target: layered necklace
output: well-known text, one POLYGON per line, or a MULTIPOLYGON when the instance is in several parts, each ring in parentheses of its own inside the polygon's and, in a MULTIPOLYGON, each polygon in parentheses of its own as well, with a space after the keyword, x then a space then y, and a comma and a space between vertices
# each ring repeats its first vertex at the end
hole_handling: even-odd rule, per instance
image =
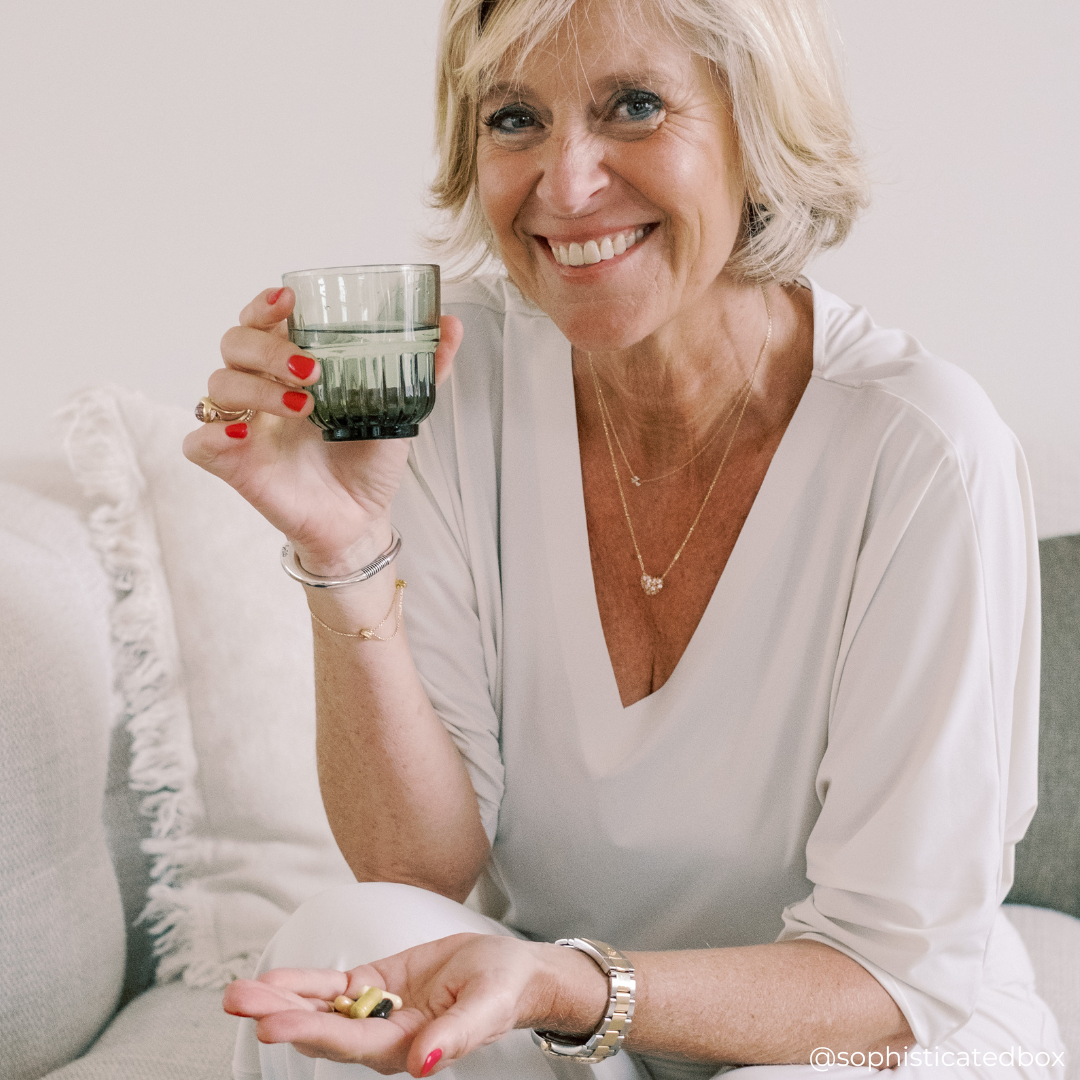
POLYGON ((709 441, 684 464, 660 476, 646 479, 640 479, 630 465, 612 421, 590 353, 588 354, 590 370, 597 396, 599 412, 622 506, 635 553, 641 572, 640 584, 647 595, 655 596, 662 590, 665 579, 679 559, 697 526, 726 463, 751 396, 757 372, 770 344, 772 331, 772 318, 766 290, 762 289, 767 317, 767 332, 750 377, 740 390, 709 441), (736 410, 738 415, 722 457, 699 509, 686 535, 665 570, 658 576, 652 576, 646 571, 629 510, 615 453, 615 444, 617 444, 632 483, 636 486, 665 479, 686 468, 711 446, 736 410))

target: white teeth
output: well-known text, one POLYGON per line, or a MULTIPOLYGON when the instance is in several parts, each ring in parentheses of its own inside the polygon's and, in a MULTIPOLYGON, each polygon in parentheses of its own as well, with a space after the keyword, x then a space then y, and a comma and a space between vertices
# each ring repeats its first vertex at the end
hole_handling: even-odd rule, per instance
POLYGON ((590 240, 580 244, 575 242, 568 245, 548 243, 557 262, 565 266, 575 266, 590 265, 611 259, 622 254, 645 236, 645 227, 603 237, 599 240, 590 240))

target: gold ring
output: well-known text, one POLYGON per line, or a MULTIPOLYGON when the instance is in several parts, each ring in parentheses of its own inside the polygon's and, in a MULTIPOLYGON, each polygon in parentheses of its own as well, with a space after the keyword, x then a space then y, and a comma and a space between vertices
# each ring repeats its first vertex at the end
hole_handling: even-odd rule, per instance
POLYGON ((224 422, 229 423, 250 421, 256 413, 256 409, 236 410, 225 410, 215 403, 208 397, 202 397, 195 408, 196 419, 203 423, 224 422))

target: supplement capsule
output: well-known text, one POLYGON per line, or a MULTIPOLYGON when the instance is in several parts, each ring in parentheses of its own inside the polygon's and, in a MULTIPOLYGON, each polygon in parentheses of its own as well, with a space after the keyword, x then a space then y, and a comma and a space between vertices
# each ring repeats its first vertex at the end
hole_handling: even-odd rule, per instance
POLYGON ((394 1007, 392 1002, 388 997, 384 997, 369 1013, 369 1018, 387 1018, 394 1007))
POLYGON ((332 1004, 335 1011, 348 1016, 349 1010, 353 1003, 353 999, 343 995, 339 995, 332 1004))
POLYGON ((373 1009, 383 1000, 383 991, 376 987, 368 987, 353 1003, 349 1011, 349 1016, 355 1019, 368 1017, 373 1009))
MULTIPOLYGON (((384 999, 389 999, 393 1004, 393 1008, 400 1009, 403 1007, 403 1001, 399 996, 386 990, 380 990, 384 999)), ((357 999, 371 989, 369 985, 364 985, 359 988, 357 999)))

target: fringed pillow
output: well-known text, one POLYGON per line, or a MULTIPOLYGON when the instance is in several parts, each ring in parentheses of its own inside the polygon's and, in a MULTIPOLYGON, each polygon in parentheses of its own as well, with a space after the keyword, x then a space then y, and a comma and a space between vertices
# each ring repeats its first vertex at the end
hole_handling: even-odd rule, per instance
POLYGON ((196 424, 194 417, 116 388, 83 393, 66 411, 68 453, 75 476, 96 505, 90 516, 91 533, 115 592, 111 626, 125 722, 132 735, 131 785, 143 794, 143 812, 151 818, 151 837, 142 844, 154 862, 145 918, 156 938, 159 983, 180 975, 192 986, 213 986, 250 973, 268 939, 301 901, 337 883, 353 880, 327 826, 316 777, 311 629, 303 592, 278 567, 281 536, 228 486, 188 462, 181 453, 182 436, 196 424))

